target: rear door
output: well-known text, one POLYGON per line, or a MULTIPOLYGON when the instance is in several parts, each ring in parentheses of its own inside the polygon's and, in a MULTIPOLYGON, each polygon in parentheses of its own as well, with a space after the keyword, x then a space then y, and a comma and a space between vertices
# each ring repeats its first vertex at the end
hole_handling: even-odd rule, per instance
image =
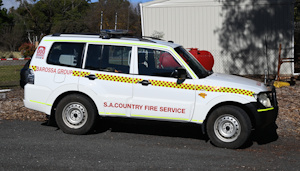
POLYGON ((94 44, 88 44, 88 48, 86 56, 84 69, 79 74, 79 90, 87 94, 94 99, 99 111, 99 114, 103 115, 116 116, 130 116, 130 108, 129 104, 132 97, 132 81, 133 77, 130 73, 130 69, 132 50, 132 46, 116 45, 94 44))

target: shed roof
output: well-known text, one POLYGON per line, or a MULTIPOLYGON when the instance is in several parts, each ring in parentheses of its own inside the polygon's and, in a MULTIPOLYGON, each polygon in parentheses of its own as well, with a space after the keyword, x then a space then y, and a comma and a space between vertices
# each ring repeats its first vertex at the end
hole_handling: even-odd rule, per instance
POLYGON ((151 7, 155 8, 164 7, 176 7, 195 6, 209 6, 222 5, 224 1, 225 2, 228 4, 228 2, 232 2, 229 4, 233 5, 249 4, 249 3, 254 5, 255 4, 288 4, 293 3, 293 0, 245 0, 244 4, 240 2, 238 3, 237 4, 236 0, 153 0, 142 4, 143 7, 151 7))

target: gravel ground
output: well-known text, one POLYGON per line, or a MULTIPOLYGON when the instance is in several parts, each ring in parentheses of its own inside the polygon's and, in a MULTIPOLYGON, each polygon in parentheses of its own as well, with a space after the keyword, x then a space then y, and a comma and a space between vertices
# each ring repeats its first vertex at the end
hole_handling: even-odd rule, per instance
MULTIPOLYGON (((276 120, 278 127, 277 132, 280 137, 291 136, 300 139, 300 81, 297 81, 295 86, 277 88, 277 95, 279 106, 279 115, 277 121, 276 120)), ((45 114, 25 108, 23 102, 23 96, 24 90, 18 87, 14 87, 10 92, 6 93, 6 99, 0 99, 0 120, 26 120, 39 121, 43 121, 47 120, 45 114)))

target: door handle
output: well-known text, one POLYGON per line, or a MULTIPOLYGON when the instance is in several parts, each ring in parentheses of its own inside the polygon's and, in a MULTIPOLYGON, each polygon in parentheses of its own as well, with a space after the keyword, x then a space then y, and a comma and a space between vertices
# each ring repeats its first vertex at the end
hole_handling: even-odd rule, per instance
POLYGON ((152 83, 147 80, 143 80, 138 82, 138 83, 142 84, 143 86, 147 86, 152 83))
POLYGON ((89 80, 95 80, 97 77, 95 75, 91 74, 87 76, 84 77, 89 78, 89 80))

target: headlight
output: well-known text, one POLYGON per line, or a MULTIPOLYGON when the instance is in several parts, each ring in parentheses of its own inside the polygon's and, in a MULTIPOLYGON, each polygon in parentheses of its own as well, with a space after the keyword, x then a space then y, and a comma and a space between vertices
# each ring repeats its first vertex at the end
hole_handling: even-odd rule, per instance
POLYGON ((266 107, 272 107, 270 100, 267 95, 268 94, 262 93, 257 96, 259 102, 266 107))

